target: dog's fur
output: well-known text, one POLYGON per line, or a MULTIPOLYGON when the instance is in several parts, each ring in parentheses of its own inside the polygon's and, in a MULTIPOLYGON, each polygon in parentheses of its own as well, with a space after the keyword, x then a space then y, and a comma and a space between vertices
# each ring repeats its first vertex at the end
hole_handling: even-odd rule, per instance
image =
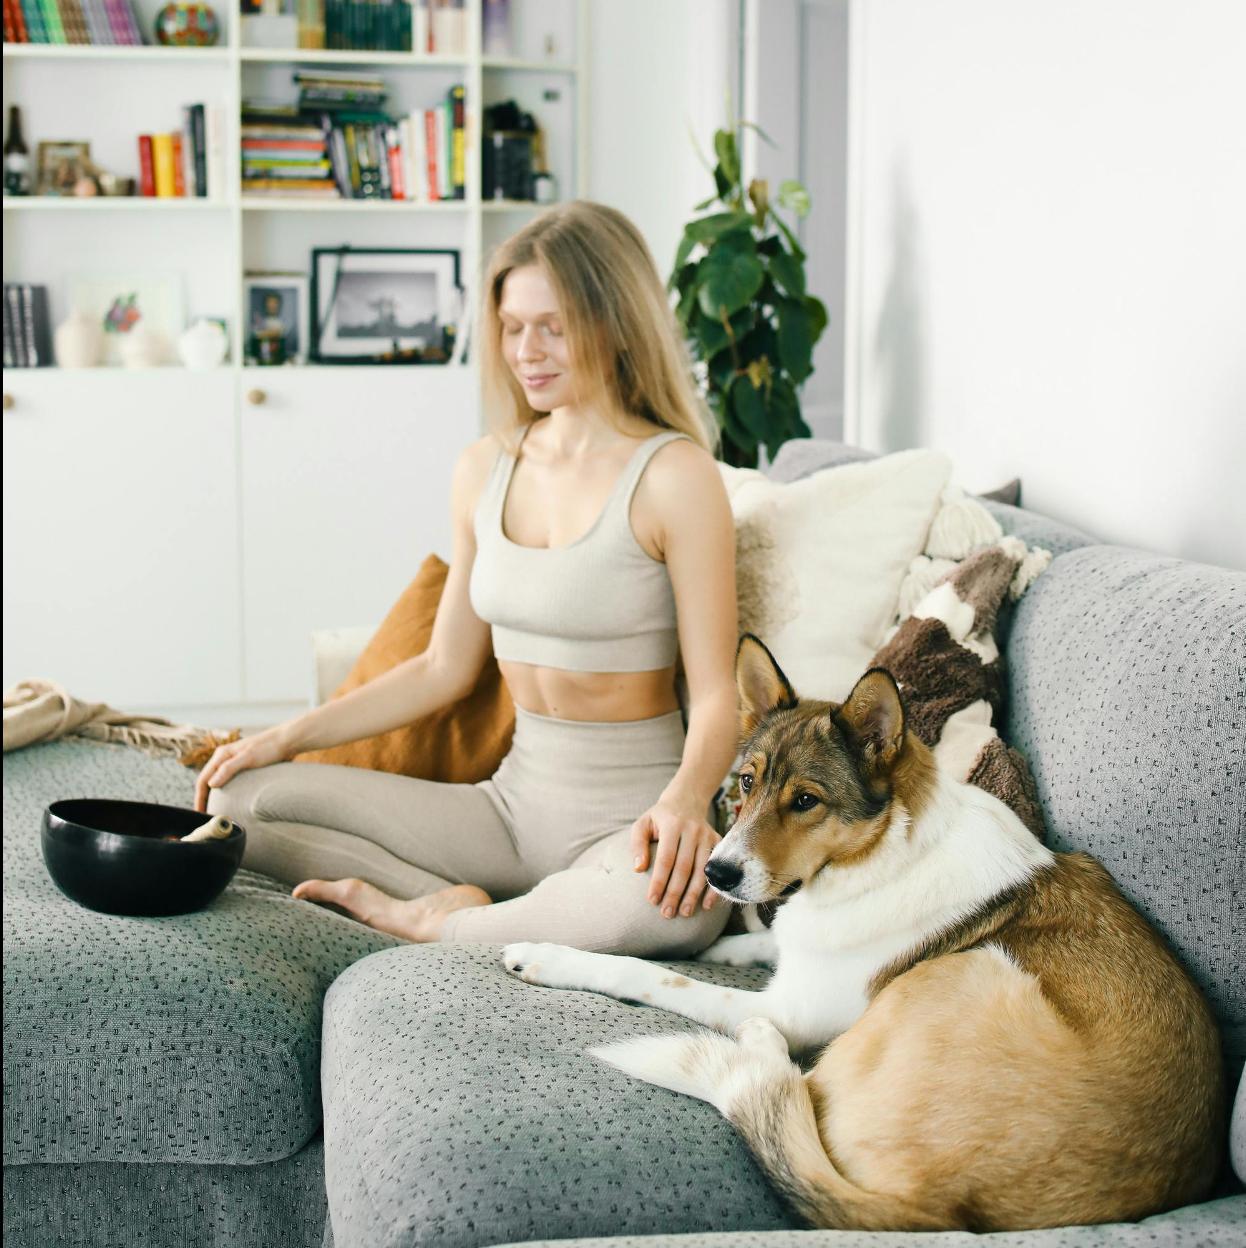
POLYGON ((809 1223, 823 1228, 1005 1230, 1134 1219, 1200 1199, 1215 1179, 1224 1136, 1222 1070, 1216 1026, 1197 988, 1098 862, 1086 855, 1050 853, 994 796, 939 776, 930 752, 905 727, 900 695, 890 675, 878 669, 863 677, 844 704, 799 700, 764 645, 746 634, 737 653, 746 794, 736 826, 716 848, 705 871, 717 890, 734 902, 762 902, 788 895, 770 930, 722 939, 701 957, 713 963, 776 962, 775 974, 761 993, 732 990, 688 979, 640 959, 593 954, 553 945, 510 944, 503 963, 529 983, 596 991, 674 1011, 725 1033, 641 1038, 593 1050, 594 1055, 640 1078, 712 1103, 738 1128, 770 1179, 809 1223), (788 1055, 828 1045, 805 1075, 788 1055))

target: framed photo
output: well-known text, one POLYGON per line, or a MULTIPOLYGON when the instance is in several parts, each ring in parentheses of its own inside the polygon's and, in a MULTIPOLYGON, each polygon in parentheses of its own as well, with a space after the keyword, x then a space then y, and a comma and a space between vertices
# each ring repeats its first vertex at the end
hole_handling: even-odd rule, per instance
POLYGON ((344 248, 312 250, 312 299, 315 316, 313 359, 325 362, 383 362, 446 363, 462 308, 458 249, 344 248))
POLYGON ((34 194, 54 196, 73 196, 79 179, 92 175, 89 143, 73 141, 40 141, 37 148, 36 185, 34 194))
POLYGON ((179 276, 163 273, 140 272, 83 276, 70 284, 70 304, 73 309, 92 317, 103 330, 106 345, 105 364, 122 364, 120 346, 125 337, 141 323, 161 339, 159 353, 166 363, 175 359, 174 350, 177 339, 185 327, 182 285, 179 276))
POLYGON ((251 272, 244 277, 244 300, 246 319, 245 354, 249 360, 264 363, 306 363, 309 350, 309 313, 308 280, 304 274, 285 272, 251 272))

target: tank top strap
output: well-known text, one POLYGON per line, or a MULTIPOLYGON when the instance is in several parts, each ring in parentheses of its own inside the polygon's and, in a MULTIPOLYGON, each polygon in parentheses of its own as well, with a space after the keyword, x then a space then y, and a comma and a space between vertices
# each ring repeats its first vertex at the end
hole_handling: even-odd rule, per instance
POLYGON ((652 436, 638 448, 622 475, 616 495, 625 521, 629 518, 632 498, 649 463, 658 450, 675 440, 687 439, 687 435, 677 431, 671 430, 652 436))

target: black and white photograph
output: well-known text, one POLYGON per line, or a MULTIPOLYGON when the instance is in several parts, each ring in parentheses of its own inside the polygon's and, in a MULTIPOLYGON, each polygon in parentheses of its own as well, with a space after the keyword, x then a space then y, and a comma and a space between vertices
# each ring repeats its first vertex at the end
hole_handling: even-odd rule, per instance
POLYGON ((244 279, 247 355, 251 360, 261 363, 300 363, 306 360, 308 345, 308 280, 302 273, 251 273, 244 279))
POLYGON ((456 326, 462 309, 459 285, 459 254, 457 250, 364 249, 316 249, 312 255, 316 313, 315 349, 318 360, 370 359, 389 354, 410 353, 439 361, 445 358, 448 329, 456 326))

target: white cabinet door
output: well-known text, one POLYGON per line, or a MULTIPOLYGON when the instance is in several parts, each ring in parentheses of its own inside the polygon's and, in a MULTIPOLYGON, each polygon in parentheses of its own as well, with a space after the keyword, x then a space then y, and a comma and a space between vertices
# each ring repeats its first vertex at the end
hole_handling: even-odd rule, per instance
POLYGON ((360 367, 244 370, 241 407, 244 631, 244 696, 251 703, 307 700, 312 684, 311 632, 316 629, 379 623, 430 552, 449 560, 451 541, 449 506, 452 469, 462 449, 479 435, 479 403, 475 370, 455 367, 360 367))
POLYGON ((235 373, 195 373, 169 368, 148 371, 51 369, 5 372, 5 391, 14 402, 3 414, 3 679, 6 688, 21 679, 40 677, 59 681, 80 699, 109 702, 121 709, 232 702, 241 697, 241 655, 238 559, 235 373))

